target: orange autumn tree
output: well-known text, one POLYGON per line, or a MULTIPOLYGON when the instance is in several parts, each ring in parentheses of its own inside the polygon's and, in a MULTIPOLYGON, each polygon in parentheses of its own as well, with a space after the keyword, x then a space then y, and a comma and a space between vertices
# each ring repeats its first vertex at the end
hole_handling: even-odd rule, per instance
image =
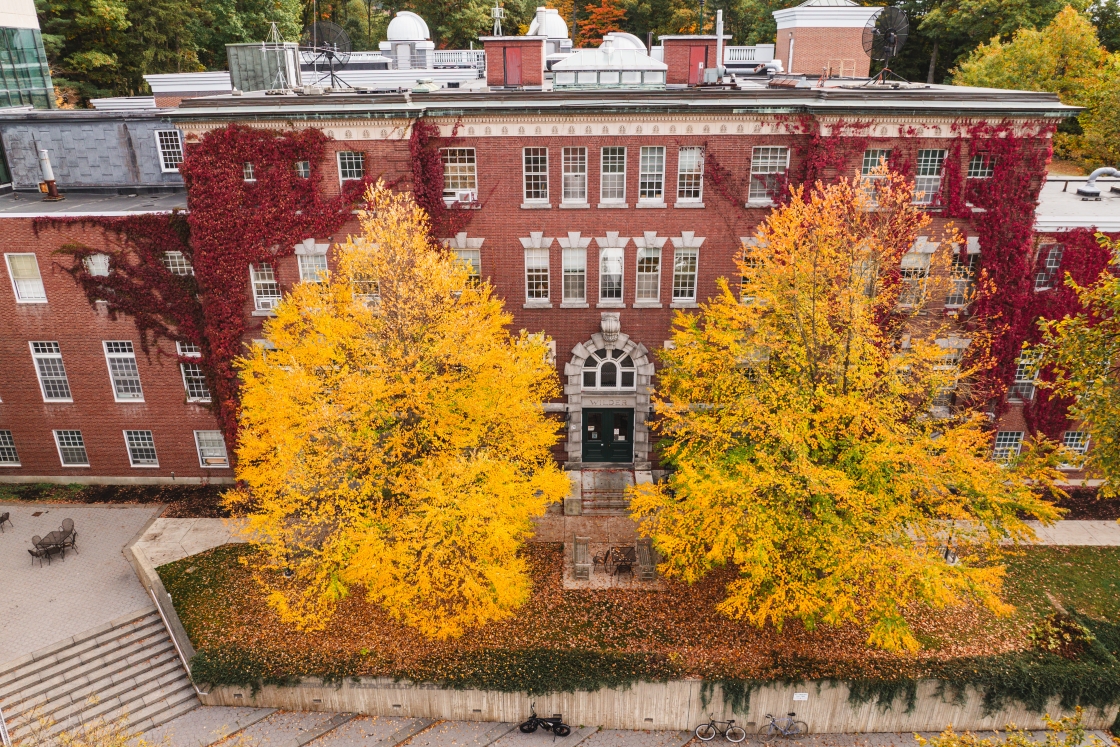
POLYGON ((876 175, 877 205, 869 205, 870 182, 801 189, 759 227, 743 261, 741 299, 723 279, 720 294, 694 315, 676 315, 672 348, 664 351, 657 408, 662 460, 672 468, 666 481, 633 490, 631 510, 664 557, 661 573, 693 583, 715 567, 730 565, 738 570, 718 608, 723 614, 758 625, 798 619, 807 625, 867 624, 870 644, 893 651, 919 648, 904 614, 920 604, 941 608, 975 599, 998 614, 1010 611, 999 597, 1004 568, 994 562, 1003 541, 1031 538, 1025 516, 1050 521, 1059 515, 1038 486, 1052 483, 1054 455, 1031 452, 1009 466, 991 461, 991 429, 982 413, 942 406, 948 392, 971 372, 958 370, 960 345, 922 309, 930 296, 945 297, 933 287, 948 263, 950 234, 934 254, 929 278, 911 269, 925 262, 919 254, 902 261, 920 231, 929 234, 929 217, 912 205, 912 186, 885 171, 876 175), (959 561, 948 563, 942 552, 950 533, 959 561))
POLYGON ((623 30, 621 24, 626 16, 626 10, 615 0, 601 0, 599 5, 589 4, 584 7, 586 15, 579 23, 579 29, 577 45, 582 46, 590 43, 601 44, 604 36, 609 33, 623 30))
POLYGON ((249 511, 249 531, 261 548, 252 560, 272 604, 284 620, 305 629, 322 629, 340 599, 357 587, 399 619, 433 638, 460 636, 467 628, 509 616, 527 597, 531 588, 526 562, 517 552, 533 530, 532 520, 567 492, 569 482, 550 455, 558 430, 540 405, 560 393, 546 341, 523 332, 511 337, 506 328, 512 321, 488 284, 472 284, 468 266, 430 243, 427 217, 409 195, 394 195, 380 185, 369 193, 370 211, 361 216, 362 234, 339 246, 338 271, 318 283, 300 283, 280 304, 264 327, 269 349, 257 347, 240 362, 243 393, 237 476, 244 487, 228 496, 232 508, 249 511))

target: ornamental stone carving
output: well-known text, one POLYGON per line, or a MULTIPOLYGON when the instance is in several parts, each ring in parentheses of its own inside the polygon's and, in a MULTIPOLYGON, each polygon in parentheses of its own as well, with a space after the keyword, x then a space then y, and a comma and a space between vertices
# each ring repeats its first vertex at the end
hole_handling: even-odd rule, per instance
POLYGON ((619 317, 618 313, 605 313, 602 315, 600 328, 605 340, 610 343, 615 343, 618 339, 621 329, 619 317))

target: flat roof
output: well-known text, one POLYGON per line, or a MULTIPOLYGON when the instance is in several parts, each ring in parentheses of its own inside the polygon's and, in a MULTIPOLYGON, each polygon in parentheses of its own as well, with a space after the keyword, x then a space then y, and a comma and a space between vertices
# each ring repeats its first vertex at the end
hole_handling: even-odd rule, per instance
POLYGON ((44 201, 40 193, 15 192, 0 196, 0 218, 32 218, 51 217, 55 218, 118 217, 149 213, 168 213, 176 209, 187 209, 186 192, 128 195, 80 193, 64 193, 66 199, 56 202, 44 201))
POLYGON ((1101 200, 1087 200, 1076 194, 1077 188, 1087 182, 1087 176, 1073 177, 1049 175, 1042 187, 1036 212, 1035 231, 1043 233, 1063 232, 1077 228, 1094 228, 1106 232, 1120 232, 1120 178, 1097 178, 1096 185, 1101 191, 1101 200))

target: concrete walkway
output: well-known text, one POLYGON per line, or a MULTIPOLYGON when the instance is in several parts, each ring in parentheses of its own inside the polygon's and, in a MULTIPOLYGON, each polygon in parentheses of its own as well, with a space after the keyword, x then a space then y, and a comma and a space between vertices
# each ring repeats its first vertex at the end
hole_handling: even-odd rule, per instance
POLYGON ((174 519, 160 518, 155 520, 136 544, 156 567, 226 544, 247 542, 241 532, 247 522, 242 519, 174 519))
POLYGON ((1042 526, 1035 522, 1028 522, 1035 528, 1040 544, 1067 546, 1120 546, 1120 523, 1110 520, 1065 520, 1046 527, 1042 526))
POLYGON ((155 607, 122 553, 122 548, 161 510, 162 506, 2 503, 0 511, 11 513, 12 525, 6 525, 0 537, 0 576, 2 580, 3 598, 0 615, 0 665, 36 651, 133 612, 155 607), (50 564, 31 563, 30 540, 33 535, 43 536, 59 528, 65 518, 73 518, 77 534, 77 553, 67 550, 64 561, 55 555, 50 564))

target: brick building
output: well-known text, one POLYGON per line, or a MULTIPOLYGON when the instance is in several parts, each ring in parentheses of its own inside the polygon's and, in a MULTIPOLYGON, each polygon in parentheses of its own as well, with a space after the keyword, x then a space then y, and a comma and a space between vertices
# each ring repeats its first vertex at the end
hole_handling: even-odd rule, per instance
MULTIPOLYGON (((717 291, 717 278, 735 278, 741 246, 772 208, 773 189, 794 172, 808 137, 795 123, 812 120, 822 135, 839 138, 846 160, 822 176, 866 172, 890 151, 907 163, 934 217, 930 238, 937 238, 946 224, 935 202, 960 123, 1009 122, 1016 126, 1070 115, 1050 94, 927 86, 858 88, 843 80, 812 81, 793 77, 777 87, 767 77, 709 89, 681 85, 607 84, 603 70, 584 88, 530 90, 493 87, 489 90, 265 95, 261 92, 188 99, 177 108, 129 114, 128 134, 144 130, 138 173, 173 173, 177 159, 210 131, 234 123, 265 129, 319 128, 329 139, 329 156, 307 174, 324 194, 338 194, 345 180, 380 175, 388 181, 411 179, 408 138, 418 116, 438 126, 447 143, 443 150, 445 201, 471 213, 467 227, 455 236, 440 237, 491 282, 514 316, 514 327, 551 336, 565 396, 545 407, 564 419, 566 438, 556 456, 570 468, 620 463, 640 473, 657 467, 647 423, 659 349, 667 342, 673 313, 694 308, 717 291), (741 181, 745 200, 732 203, 706 174, 705 162, 741 181)), ((229 480, 231 475, 216 422, 206 405, 206 384, 167 347, 145 354, 131 319, 111 320, 78 289, 54 251, 72 240, 92 246, 108 240, 100 229, 78 222, 44 225, 44 218, 159 211, 185 206, 187 196, 138 179, 128 186, 86 194, 59 181, 67 201, 48 204, 24 193, 0 200, 0 240, 4 245, 0 306, 0 480, 128 481, 229 480)), ((334 262, 331 245, 358 229, 355 221, 330 236, 304 236, 292 253, 267 266, 245 267, 251 343, 280 293, 334 262)), ((30 130, 91 125, 74 112, 38 112, 0 116, 0 135, 11 162, 23 163, 30 130)), ((1114 201, 1087 210, 1064 203, 1065 191, 1054 196, 1048 234, 1109 220, 1114 201)), ((904 274, 921 284, 929 245, 922 236, 904 262, 904 274)), ((90 152, 63 142, 51 155, 60 174, 90 152)), ((967 143, 958 153, 960 173, 986 179, 967 143)), ((982 251, 975 228, 980 212, 971 223, 956 221, 973 254, 982 251)), ((1013 407, 999 430, 1022 434, 1021 417, 1013 407)), ((167 257, 168 272, 187 272, 180 258, 167 257)), ((525 45, 544 45, 543 36, 518 42, 523 62, 525 45)), ((496 37, 496 47, 512 48, 508 37, 496 37)), ((951 294, 933 307, 958 304, 951 294)))

